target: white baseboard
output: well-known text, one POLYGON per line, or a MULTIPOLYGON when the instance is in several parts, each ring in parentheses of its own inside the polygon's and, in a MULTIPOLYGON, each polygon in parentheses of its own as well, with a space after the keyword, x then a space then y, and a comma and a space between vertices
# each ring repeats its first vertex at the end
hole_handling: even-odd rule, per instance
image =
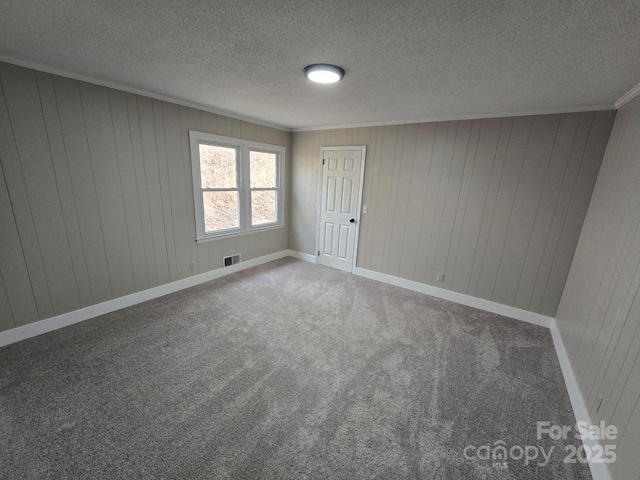
POLYGON ((293 250, 288 250, 288 255, 294 258, 295 258, 312 263, 317 263, 317 257, 311 254, 304 253, 293 250))
MULTIPOLYGON (((550 329, 555 348, 576 420, 592 425, 589 413, 585 403, 558 328, 556 319, 528 311, 467 295, 377 272, 357 267, 354 272, 357 275, 444 299, 530 323, 550 329)), ((607 465, 603 463, 589 463, 593 480, 612 480, 607 465)), ((600 442, 592 439, 584 439, 583 444, 592 449, 600 442)))
POLYGON ((89 319, 181 290, 249 268, 290 256, 289 249, 241 262, 235 265, 206 272, 128 295, 70 312, 5 331, 0 332, 0 347, 8 345, 89 319))
POLYGON ((530 323, 539 326, 550 328, 553 318, 536 313, 505 305, 464 294, 393 276, 373 271, 356 266, 355 274, 364 277, 440 298, 493 313, 530 323))
MULTIPOLYGON (((289 256, 312 263, 317 263, 317 256, 290 250, 284 250, 233 265, 200 274, 77 310, 9 330, 0 333, 0 347, 56 330, 73 324, 200 284, 246 269, 289 256)), ((373 271, 356 267, 355 274, 364 277, 462 304, 544 327, 550 328, 556 352, 576 419, 591 424, 589 413, 583 398, 555 319, 550 317, 463 294, 373 271)), ((606 464, 590 464, 593 480, 612 480, 606 464)), ((597 444, 597 440, 585 439, 583 443, 591 448, 597 444)))
MULTIPOLYGON (((253 259, 225 268, 221 268, 179 280, 70 312, 35 322, 0 333, 0 347, 62 328, 88 319, 143 302, 249 268, 289 256, 312 263, 317 263, 317 256, 292 250, 285 250, 253 259)), ((355 273, 358 275, 470 306, 549 328, 552 319, 541 315, 450 291, 357 267, 355 273)))
MULTIPOLYGON (((553 319, 550 328, 557 356, 560 364, 564 379, 576 420, 585 422, 590 425, 592 424, 588 410, 580 389, 559 330, 556 319, 553 319)), ((589 463, 593 480, 612 480, 607 465, 603 463, 589 463)), ((599 444, 598 440, 588 438, 583 440, 583 444, 592 449, 599 444)))

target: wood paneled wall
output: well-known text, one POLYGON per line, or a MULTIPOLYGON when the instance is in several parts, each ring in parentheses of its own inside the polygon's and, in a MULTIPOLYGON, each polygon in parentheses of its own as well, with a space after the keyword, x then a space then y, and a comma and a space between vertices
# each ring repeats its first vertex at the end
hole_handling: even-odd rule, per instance
POLYGON ((2 98, 0 102, 0 318, 1 331, 221 267, 223 256, 238 253, 246 260, 285 249, 289 245, 287 228, 199 244, 195 244, 195 224, 188 130, 196 130, 285 146, 290 156, 290 133, 152 99, 7 64, 0 63, 2 98), (196 269, 190 270, 190 261, 195 261, 196 269))
POLYGON ((638 473, 638 459, 640 440, 640 98, 636 98, 618 111, 595 188, 557 315, 557 323, 593 423, 603 420, 618 427, 620 437, 614 442, 603 442, 617 444, 617 460, 609 466, 613 479, 636 480, 638 473))
POLYGON ((292 137, 292 168, 290 249, 315 255, 316 217, 321 146, 368 145, 362 203, 370 209, 361 218, 357 265, 364 268, 440 287, 551 316, 555 315, 615 115, 614 111, 413 124, 294 133, 292 137), (438 272, 445 273, 445 283, 436 282, 438 272))

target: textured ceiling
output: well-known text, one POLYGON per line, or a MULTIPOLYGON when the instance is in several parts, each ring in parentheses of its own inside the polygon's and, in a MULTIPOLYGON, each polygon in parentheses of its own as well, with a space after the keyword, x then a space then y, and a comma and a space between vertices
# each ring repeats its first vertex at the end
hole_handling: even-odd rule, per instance
POLYGON ((316 0, 208 1, 184 0, 140 1, 90 0, 0 0, 0 59, 112 84, 292 128, 447 118, 612 106, 614 101, 640 81, 640 1, 607 0, 383 1, 316 0), (348 72, 342 82, 331 86, 310 84, 301 73, 307 64, 323 62, 336 63, 348 72))

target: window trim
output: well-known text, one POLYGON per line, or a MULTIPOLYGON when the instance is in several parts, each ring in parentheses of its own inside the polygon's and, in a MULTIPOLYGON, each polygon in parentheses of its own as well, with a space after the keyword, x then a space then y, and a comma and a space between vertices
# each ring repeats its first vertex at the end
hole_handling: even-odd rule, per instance
POLYGON ((196 242, 203 242, 266 231, 285 227, 285 169, 286 147, 224 136, 189 130, 191 156, 195 219, 196 223, 196 242), (206 144, 237 149, 236 168, 239 203, 239 227, 209 233, 205 233, 203 191, 220 191, 236 189, 219 189, 203 188, 201 180, 199 148, 200 144, 206 144), (251 150, 276 154, 276 188, 258 188, 252 189, 250 183, 250 154, 251 150), (252 225, 251 204, 251 194, 252 190, 276 190, 276 207, 277 221, 265 224, 252 225))

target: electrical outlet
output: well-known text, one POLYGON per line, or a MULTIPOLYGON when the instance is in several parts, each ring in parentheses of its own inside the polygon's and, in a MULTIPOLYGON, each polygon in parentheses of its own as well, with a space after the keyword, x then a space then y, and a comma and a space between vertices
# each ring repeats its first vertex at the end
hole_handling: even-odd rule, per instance
POLYGON ((190 269, 191 270, 195 270, 195 262, 193 261, 191 261, 189 265, 190 269))
POLYGON ((368 206, 363 206, 362 209, 362 213, 366 214, 367 212, 368 214, 368 206))
POLYGON ((440 282, 444 282, 445 280, 445 274, 443 273, 438 273, 437 276, 437 281, 440 282))

